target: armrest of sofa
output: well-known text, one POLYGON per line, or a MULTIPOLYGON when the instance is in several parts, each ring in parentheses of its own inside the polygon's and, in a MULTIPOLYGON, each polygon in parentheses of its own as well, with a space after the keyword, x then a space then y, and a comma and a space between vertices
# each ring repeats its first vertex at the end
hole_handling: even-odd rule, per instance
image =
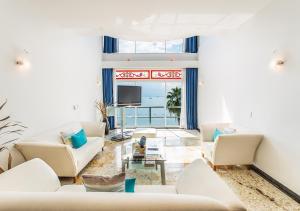
POLYGON ((37 158, 23 163, 11 169, 6 171, 0 175, 0 191, 6 191, 29 192, 52 192, 56 191, 61 187, 60 182, 57 176, 51 167, 46 164, 45 162, 37 158))
POLYGON ((201 159, 197 159, 187 166, 179 177, 176 184, 176 190, 178 194, 194 195, 203 196, 209 197, 219 201, 226 206, 230 210, 246 210, 244 206, 238 198, 234 193, 222 179, 201 159))
POLYGON ((46 162, 55 172, 58 176, 71 177, 75 177, 77 174, 77 162, 73 154, 71 147, 67 145, 55 143, 43 142, 20 142, 15 144, 15 146, 22 154, 26 160, 30 160, 34 158, 39 158, 46 162))
POLYGON ((106 124, 102 122, 81 122, 81 125, 82 127, 85 131, 87 136, 90 137, 104 137, 105 135, 105 128, 106 124))
POLYGON ((213 152, 212 157, 212 161, 214 165, 249 165, 253 163, 256 151, 259 145, 263 138, 263 135, 259 134, 242 134, 237 133, 231 134, 220 135, 215 143, 213 152))

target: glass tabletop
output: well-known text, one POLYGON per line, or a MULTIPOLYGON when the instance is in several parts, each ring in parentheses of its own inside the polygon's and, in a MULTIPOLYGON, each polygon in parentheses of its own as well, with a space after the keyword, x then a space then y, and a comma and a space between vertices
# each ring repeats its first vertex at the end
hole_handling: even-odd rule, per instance
POLYGON ((165 154, 164 149, 165 139, 163 138, 148 138, 146 139, 146 143, 144 148, 139 147, 139 138, 136 139, 133 139, 128 142, 123 144, 122 155, 122 160, 133 161, 165 161, 165 154))

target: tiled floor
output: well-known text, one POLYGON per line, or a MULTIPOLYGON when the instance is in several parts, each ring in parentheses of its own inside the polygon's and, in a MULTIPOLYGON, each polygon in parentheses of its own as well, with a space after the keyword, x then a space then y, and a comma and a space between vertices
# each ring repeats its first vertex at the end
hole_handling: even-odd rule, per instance
MULTIPOLYGON (((225 181, 234 192, 238 195, 241 200, 249 210, 300 210, 300 205, 251 170, 237 167, 232 169, 219 169, 217 172, 225 181)), ((200 147, 200 141, 198 131, 188 131, 177 129, 159 129, 156 136, 165 138, 166 170, 166 176, 167 184, 174 184, 179 175, 183 171, 184 167, 196 159, 201 158, 200 147)), ((121 157, 122 143, 107 141, 106 143, 104 152, 99 153, 91 163, 83 170, 82 174, 88 174, 111 175, 118 173, 121 169, 121 157)), ((131 168, 127 171, 127 175, 137 177, 137 184, 160 184, 160 173, 154 168, 131 168)), ((81 183, 80 179, 77 183, 81 183)))

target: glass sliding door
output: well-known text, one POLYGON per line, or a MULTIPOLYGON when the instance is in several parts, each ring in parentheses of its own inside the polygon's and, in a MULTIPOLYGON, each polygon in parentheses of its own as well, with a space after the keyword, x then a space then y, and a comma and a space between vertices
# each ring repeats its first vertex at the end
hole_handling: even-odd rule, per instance
MULTIPOLYGON (((142 80, 128 81, 116 80, 116 87, 119 85, 134 85, 142 87, 142 102, 141 106, 137 107, 133 107, 125 108, 125 128, 146 127, 179 127, 181 106, 181 96, 179 96, 181 93, 181 81, 168 81, 170 82, 160 81, 142 80)), ((116 109, 117 119, 116 123, 117 127, 119 126, 121 121, 121 117, 119 109, 116 109)), ((113 96, 117 96, 116 92, 113 96)))
POLYGON ((181 103, 181 82, 167 82, 166 85, 166 126, 169 127, 179 126, 180 124, 181 103))

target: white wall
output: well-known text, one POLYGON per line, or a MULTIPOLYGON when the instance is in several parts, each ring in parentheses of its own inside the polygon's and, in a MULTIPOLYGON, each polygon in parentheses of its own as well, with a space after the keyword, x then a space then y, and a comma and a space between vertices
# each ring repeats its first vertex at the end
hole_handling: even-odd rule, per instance
POLYGON ((62 26, 52 24, 51 21, 42 20, 32 15, 30 11, 23 10, 20 5, 2 1, 0 7, 0 97, 9 99, 8 108, 14 119, 21 121, 30 128, 26 131, 26 135, 32 135, 53 128, 70 121, 77 120, 96 120, 95 108, 94 104, 100 93, 100 88, 96 86, 97 76, 100 71, 101 55, 100 36, 90 36, 74 32, 74 30, 65 28, 62 26), (31 68, 25 71, 18 71, 14 63, 16 57, 23 54, 23 48, 30 52, 25 57, 31 62, 31 68), (79 105, 78 111, 73 109, 73 105, 79 105))
POLYGON ((211 37, 202 37, 200 45, 200 79, 205 81, 205 85, 200 88, 200 103, 199 107, 201 122, 227 121, 231 119, 233 123, 265 134, 265 139, 259 148, 255 163, 258 167, 300 195, 300 185, 299 181, 300 173, 299 163, 300 157, 300 135, 299 131, 300 107, 300 65, 299 61, 300 55, 300 31, 299 22, 300 16, 299 12, 300 0, 274 0, 269 6, 261 11, 251 20, 234 32, 226 33, 211 37), (269 64, 273 56, 272 51, 277 49, 287 57, 287 62, 283 71, 279 72, 270 69, 269 64))

